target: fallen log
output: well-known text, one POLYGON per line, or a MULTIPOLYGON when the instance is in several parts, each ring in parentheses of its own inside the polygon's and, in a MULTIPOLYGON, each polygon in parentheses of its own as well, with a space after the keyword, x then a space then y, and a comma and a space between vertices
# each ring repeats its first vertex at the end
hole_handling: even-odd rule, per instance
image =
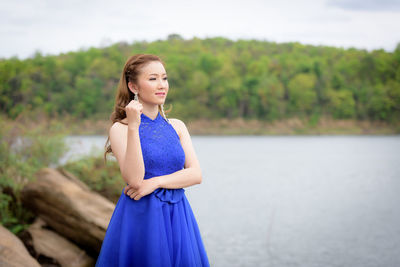
POLYGON ((27 230, 31 239, 29 243, 31 244, 34 255, 37 258, 44 257, 53 261, 61 266, 76 267, 90 267, 95 265, 94 259, 88 256, 86 252, 65 238, 50 229, 47 229, 46 223, 38 217, 32 225, 27 230))
POLYGON ((40 267, 40 264, 31 256, 21 240, 11 232, 0 224, 0 266, 17 267, 23 267, 27 266, 36 267, 40 267))
POLYGON ((52 228, 58 233, 74 242, 84 249, 92 255, 97 255, 100 251, 107 227, 112 215, 115 205, 107 199, 83 186, 54 169, 48 168, 44 168, 35 174, 36 178, 25 185, 21 192, 21 196, 23 203, 48 224, 52 228))

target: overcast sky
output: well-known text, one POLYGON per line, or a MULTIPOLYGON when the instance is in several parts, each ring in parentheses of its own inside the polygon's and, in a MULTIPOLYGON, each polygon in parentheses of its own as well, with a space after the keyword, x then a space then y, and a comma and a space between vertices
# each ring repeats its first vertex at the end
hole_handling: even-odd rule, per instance
POLYGON ((66 1, 24 0, 5 1, 0 0, 0 26, 1 40, 0 58, 7 58, 14 56, 25 58, 33 55, 38 50, 45 54, 56 54, 94 46, 98 47, 125 40, 130 43, 134 41, 164 39, 171 33, 176 33, 187 39, 194 37, 203 38, 220 36, 235 40, 240 39, 255 39, 279 42, 297 41, 304 44, 325 45, 348 48, 353 47, 370 50, 382 48, 392 52, 400 41, 400 0, 286 0, 266 1, 256 0, 224 1, 212 0, 184 1, 148 0, 136 1, 132 0, 96 1, 90 0, 82 1, 70 0, 66 1))

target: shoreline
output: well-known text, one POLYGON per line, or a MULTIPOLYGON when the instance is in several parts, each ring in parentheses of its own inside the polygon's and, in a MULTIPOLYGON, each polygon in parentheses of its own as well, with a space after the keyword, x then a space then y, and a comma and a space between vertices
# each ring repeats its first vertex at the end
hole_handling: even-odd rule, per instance
MULTIPOLYGON (((348 120, 335 120, 328 118, 323 118, 315 125, 310 125, 307 121, 295 118, 272 122, 268 122, 257 120, 245 120, 240 118, 231 120, 225 119, 211 120, 202 119, 187 121, 183 120, 188 128, 190 135, 199 135, 201 136, 210 135, 231 136, 236 135, 400 135, 400 123, 394 124, 389 124, 385 122, 379 122, 348 120)), ((74 135, 108 135, 108 129, 111 125, 111 122, 103 120, 97 120, 89 119, 81 121, 77 121, 73 119, 61 123, 68 126, 68 133, 74 135)))

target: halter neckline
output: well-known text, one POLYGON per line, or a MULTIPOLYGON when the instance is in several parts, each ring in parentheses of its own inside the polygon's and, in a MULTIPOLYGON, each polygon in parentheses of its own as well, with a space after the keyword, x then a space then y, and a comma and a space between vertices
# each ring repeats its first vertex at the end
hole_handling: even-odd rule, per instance
POLYGON ((152 122, 155 122, 160 116, 160 112, 158 112, 156 118, 154 119, 152 119, 143 113, 142 112, 141 117, 146 119, 152 122))

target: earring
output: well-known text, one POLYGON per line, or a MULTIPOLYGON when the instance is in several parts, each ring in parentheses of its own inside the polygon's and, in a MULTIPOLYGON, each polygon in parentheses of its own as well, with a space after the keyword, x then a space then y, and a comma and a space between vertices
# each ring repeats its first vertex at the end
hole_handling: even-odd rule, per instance
POLYGON ((163 105, 162 103, 161 106, 161 111, 164 118, 169 124, 171 124, 168 118, 166 118, 166 116, 164 112, 163 105))
POLYGON ((134 92, 134 100, 138 101, 138 94, 135 94, 134 92))

